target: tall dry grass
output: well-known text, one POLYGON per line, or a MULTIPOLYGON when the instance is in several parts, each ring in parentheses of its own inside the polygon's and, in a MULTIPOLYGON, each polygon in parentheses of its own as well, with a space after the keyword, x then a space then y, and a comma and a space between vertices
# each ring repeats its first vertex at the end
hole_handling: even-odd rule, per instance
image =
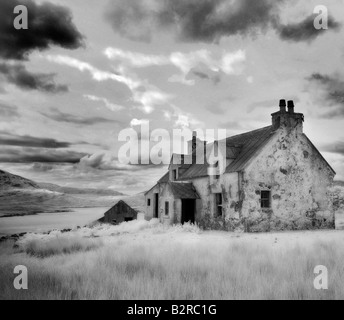
MULTIPOLYGON (((2 244, 0 251, 0 299, 187 299, 344 299, 344 266, 343 243, 336 241, 315 241, 304 246, 302 239, 297 243, 277 250, 259 239, 252 241, 237 239, 229 241, 228 233, 223 233, 223 241, 212 241, 207 233, 191 235, 186 237, 183 230, 178 234, 153 230, 128 236, 117 236, 107 240, 104 246, 93 247, 88 251, 80 251, 69 254, 59 252, 37 255, 13 250, 9 244, 2 244), (19 264, 26 265, 29 273, 29 290, 16 291, 13 287, 13 267, 19 264), (329 290, 318 291, 314 289, 313 284, 315 276, 313 272, 315 266, 320 264, 327 266, 329 273, 329 290)), ((222 237, 222 233, 217 233, 218 237, 222 237)), ((37 253, 37 246, 33 251, 37 253)))

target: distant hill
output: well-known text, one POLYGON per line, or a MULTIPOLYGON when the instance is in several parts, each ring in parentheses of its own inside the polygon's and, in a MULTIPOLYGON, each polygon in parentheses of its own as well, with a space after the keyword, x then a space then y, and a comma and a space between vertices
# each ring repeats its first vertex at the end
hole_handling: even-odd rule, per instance
POLYGON ((38 186, 42 189, 48 190, 50 191, 63 193, 72 195, 85 194, 90 194, 102 196, 117 196, 124 195, 124 194, 113 190, 107 189, 84 188, 80 188, 64 187, 57 185, 49 183, 38 183, 38 186))
POLYGON ((35 182, 20 176, 14 175, 8 172, 1 170, 0 171, 0 190, 17 189, 39 189, 40 187, 35 182))
POLYGON ((46 183, 38 183, 28 179, 0 170, 0 216, 30 215, 31 214, 54 212, 70 211, 74 208, 111 207, 120 199, 127 197, 123 194, 109 189, 77 188, 62 187, 54 184, 46 183))
POLYGON ((339 186, 344 187, 344 181, 337 180, 339 181, 334 181, 334 186, 339 186))

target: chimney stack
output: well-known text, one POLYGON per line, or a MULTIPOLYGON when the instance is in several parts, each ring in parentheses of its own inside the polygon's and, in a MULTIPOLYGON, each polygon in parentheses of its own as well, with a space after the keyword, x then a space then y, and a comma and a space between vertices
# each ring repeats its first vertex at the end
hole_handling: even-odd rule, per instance
POLYGON ((279 104, 280 110, 280 112, 286 112, 286 100, 282 99, 281 99, 279 104))
POLYGON ((289 100, 288 103, 288 113, 293 114, 294 114, 294 102, 291 100, 289 100))
POLYGON ((194 152, 196 150, 197 146, 197 132, 195 131, 193 131, 192 140, 192 152, 194 152))
POLYGON ((303 132, 303 128, 304 116, 302 113, 295 113, 294 101, 290 99, 287 103, 288 111, 286 111, 286 100, 282 99, 281 99, 279 104, 280 110, 272 114, 272 125, 275 130, 279 129, 280 128, 286 128, 289 130, 294 130, 294 129, 301 133, 303 132))

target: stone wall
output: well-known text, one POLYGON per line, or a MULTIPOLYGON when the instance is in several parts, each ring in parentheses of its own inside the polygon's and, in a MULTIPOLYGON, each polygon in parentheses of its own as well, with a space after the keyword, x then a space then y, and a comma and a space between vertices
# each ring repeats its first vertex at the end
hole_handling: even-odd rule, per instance
POLYGON ((290 230, 335 228, 334 213, 331 202, 330 191, 334 175, 327 164, 308 140, 304 134, 294 130, 279 129, 277 134, 256 159, 246 168, 243 178, 243 204, 241 209, 245 224, 246 231, 253 232, 276 230, 290 230), (260 190, 269 190, 271 194, 271 209, 261 209, 260 200, 260 190))

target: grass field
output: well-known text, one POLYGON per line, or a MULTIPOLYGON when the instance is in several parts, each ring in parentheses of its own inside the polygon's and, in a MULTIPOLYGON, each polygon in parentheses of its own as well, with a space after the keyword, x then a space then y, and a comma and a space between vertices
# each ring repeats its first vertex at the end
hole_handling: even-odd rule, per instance
POLYGON ((49 235, 28 235, 20 241, 19 247, 13 249, 13 243, 8 241, 0 245, 0 299, 206 299, 344 299, 344 232, 340 230, 295 232, 260 234, 239 234, 223 232, 201 232, 197 227, 189 226, 164 227, 154 220, 150 222, 136 221, 125 223, 119 226, 98 226, 76 230, 69 233, 54 232, 49 235), (16 265, 25 265, 28 269, 29 289, 18 291, 13 288, 14 275, 13 270, 16 265), (318 264, 328 267, 329 277, 329 289, 320 291, 314 289, 313 283, 315 276, 314 269, 318 264))

